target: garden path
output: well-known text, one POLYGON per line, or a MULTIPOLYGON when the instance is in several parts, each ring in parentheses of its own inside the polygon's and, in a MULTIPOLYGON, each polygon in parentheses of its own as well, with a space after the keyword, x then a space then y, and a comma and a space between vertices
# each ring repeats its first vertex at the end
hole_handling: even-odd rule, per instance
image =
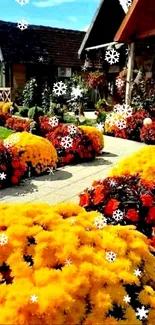
POLYGON ((116 164, 121 159, 133 153, 139 149, 145 146, 144 144, 131 141, 123 139, 105 136, 105 146, 103 154, 94 161, 73 166, 68 166, 61 168, 56 171, 54 175, 48 175, 40 177, 34 178, 29 179, 25 181, 19 186, 14 187, 5 189, 0 192, 0 203, 5 203, 22 202, 26 203, 31 202, 43 202, 53 204, 55 204, 66 201, 70 202, 70 201, 78 203, 78 193, 82 192, 85 188, 90 187, 94 180, 102 179, 107 176, 111 167, 116 164))

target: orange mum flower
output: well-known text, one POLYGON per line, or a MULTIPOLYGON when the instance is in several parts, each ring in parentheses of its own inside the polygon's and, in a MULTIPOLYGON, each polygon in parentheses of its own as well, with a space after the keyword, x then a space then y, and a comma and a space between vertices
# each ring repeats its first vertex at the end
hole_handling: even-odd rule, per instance
POLYGON ((94 192, 94 204, 96 205, 100 203, 104 198, 104 192, 103 194, 104 187, 105 186, 101 185, 97 187, 94 192))
POLYGON ((142 196, 140 197, 142 202, 145 207, 151 207, 153 204, 153 199, 151 195, 143 194, 144 195, 140 195, 142 196))
POLYGON ((117 210, 118 206, 119 206, 119 202, 115 199, 111 199, 108 203, 106 207, 105 208, 104 213, 107 215, 112 215, 115 210, 117 210))
POLYGON ((89 196, 88 192, 86 192, 81 194, 80 195, 80 206, 86 207, 87 205, 88 207, 89 201, 89 196))

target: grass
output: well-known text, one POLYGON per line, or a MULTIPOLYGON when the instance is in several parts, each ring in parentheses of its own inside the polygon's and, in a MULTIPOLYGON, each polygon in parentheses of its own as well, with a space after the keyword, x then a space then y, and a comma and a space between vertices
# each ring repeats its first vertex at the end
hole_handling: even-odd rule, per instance
POLYGON ((7 138, 9 135, 13 133, 13 131, 4 127, 0 126, 0 139, 2 139, 2 140, 7 138))

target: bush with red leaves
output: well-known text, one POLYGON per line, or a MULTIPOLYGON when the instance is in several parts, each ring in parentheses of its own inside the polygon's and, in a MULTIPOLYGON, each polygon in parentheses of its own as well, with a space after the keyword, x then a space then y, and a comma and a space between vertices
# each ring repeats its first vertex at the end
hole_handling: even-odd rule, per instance
POLYGON ((82 161, 89 161, 94 159, 96 154, 95 150, 93 146, 92 142, 87 135, 85 135, 83 131, 75 126, 76 125, 72 125, 73 130, 71 133, 70 129, 69 129, 71 125, 61 124, 59 124, 51 133, 47 134, 46 138, 50 141, 51 141, 55 148, 56 148, 59 159, 59 166, 62 166, 68 164, 75 163, 79 163, 82 161))
POLYGON ((150 117, 149 113, 145 110, 141 110, 137 112, 130 117, 127 118, 127 125, 126 132, 128 139, 138 141, 140 141, 140 130, 143 126, 143 122, 145 118, 150 117))
POLYGON ((30 121, 20 118, 16 117, 9 117, 6 121, 5 126, 6 128, 11 129, 17 132, 28 131, 30 130, 30 121))
POLYGON ((146 143, 147 144, 154 144, 155 146, 155 122, 153 122, 153 123, 142 127, 140 131, 140 137, 141 141, 146 143))
POLYGON ((121 177, 110 177, 103 180, 97 181, 93 183, 93 188, 87 189, 82 193, 80 195, 80 205, 86 208, 87 211, 98 211, 105 216, 108 224, 117 225, 115 224, 128 225, 134 224, 138 230, 144 234, 150 239, 152 240, 152 244, 155 248, 155 237, 152 237, 152 233, 155 228, 155 182, 146 182, 143 180, 141 180, 139 176, 125 176, 121 177))
POLYGON ((6 148, 0 141, 0 190, 2 189, 10 186, 19 184, 21 179, 25 173, 26 171, 26 166, 21 163, 17 152, 15 148, 6 148))
POLYGON ((40 116, 39 119, 39 124, 41 135, 44 137, 46 137, 47 134, 52 132, 52 131, 56 128, 51 126, 49 122, 50 120, 48 116, 40 116))
POLYGON ((2 113, 0 111, 0 126, 3 126, 4 127, 8 118, 11 118, 11 115, 2 113))

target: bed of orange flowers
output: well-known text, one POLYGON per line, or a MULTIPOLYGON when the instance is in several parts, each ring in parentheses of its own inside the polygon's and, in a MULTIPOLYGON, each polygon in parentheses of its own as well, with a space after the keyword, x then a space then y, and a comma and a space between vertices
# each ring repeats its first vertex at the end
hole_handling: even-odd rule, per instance
POLYGON ((117 166, 113 168, 110 172, 110 176, 134 175, 138 174, 140 175, 142 179, 150 181, 155 180, 155 146, 147 146, 142 149, 124 159, 119 162, 117 166))
POLYGON ((48 140, 38 136, 36 136, 30 133, 26 132, 20 132, 22 133, 17 133, 10 135, 5 141, 4 139, 4 144, 7 146, 11 146, 16 148, 19 154, 20 158, 22 162, 27 164, 27 166, 31 166, 33 169, 35 173, 40 174, 46 171, 50 168, 55 168, 57 163, 58 158, 57 155, 55 148, 53 146, 48 140))
POLYGON ((17 204, 13 205, 7 204, 0 204, 0 245, 1 249, 0 260, 1 289, 0 294, 1 311, 0 316, 0 323, 6 325, 15 324, 32 325, 36 324, 51 325, 92 325, 96 324, 101 325, 144 325, 142 324, 153 325, 155 320, 155 259, 145 236, 135 230, 133 226, 124 227, 120 226, 105 226, 104 217, 97 212, 87 212, 82 208, 72 203, 64 203, 54 207, 44 204, 17 204))
POLYGON ((84 131, 84 132, 90 139, 91 140, 96 152, 99 153, 100 153, 104 146, 104 138, 102 132, 97 129, 96 127, 88 126, 80 126, 78 127, 84 131))

